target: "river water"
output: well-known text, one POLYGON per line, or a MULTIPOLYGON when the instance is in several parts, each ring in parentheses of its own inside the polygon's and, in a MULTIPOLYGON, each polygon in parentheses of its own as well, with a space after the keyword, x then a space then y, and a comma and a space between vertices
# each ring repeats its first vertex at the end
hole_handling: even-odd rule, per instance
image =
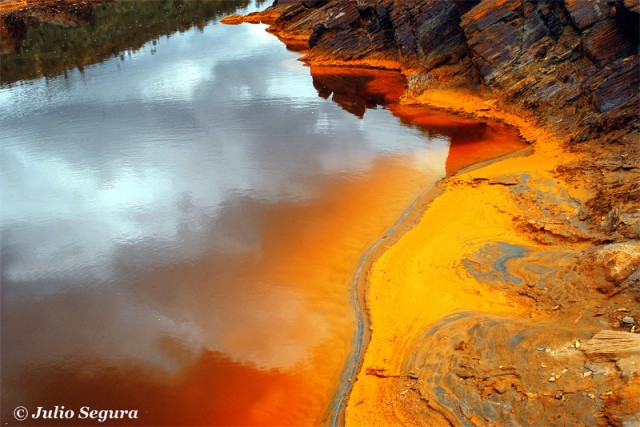
MULTIPOLYGON (((476 161, 523 146, 513 131, 496 124, 480 123, 416 107, 391 107, 405 83, 397 73, 306 67, 261 25, 223 26, 214 19, 198 26, 149 41, 118 56, 59 75, 2 85, 0 92, 0 181, 2 312, 2 420, 13 424, 13 408, 23 406, 31 412, 63 406, 77 414, 62 424, 93 424, 77 418, 80 408, 138 410, 137 420, 119 420, 116 424, 155 425, 230 425, 317 424, 322 420, 353 344, 355 319, 351 298, 351 277, 361 255, 391 226, 416 196, 446 174, 476 161)), ((60 420, 26 420, 34 425, 55 424, 60 420)))

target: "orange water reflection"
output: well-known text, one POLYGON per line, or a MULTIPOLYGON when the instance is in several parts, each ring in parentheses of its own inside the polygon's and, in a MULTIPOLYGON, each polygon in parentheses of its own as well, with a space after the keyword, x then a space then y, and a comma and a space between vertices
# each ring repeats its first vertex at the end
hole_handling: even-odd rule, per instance
MULTIPOLYGON (((133 363, 125 363, 118 365, 106 365, 97 361, 84 360, 83 365, 92 367, 90 371, 83 371, 71 366, 50 366, 32 371, 21 380, 30 390, 29 400, 22 402, 32 408, 39 406, 52 409, 51 396, 56 396, 57 405, 78 412, 85 406, 97 409, 113 408, 138 410, 137 419, 125 418, 106 422, 112 425, 260 425, 295 424, 305 412, 306 404, 299 378, 274 370, 264 371, 235 362, 217 352, 203 352, 200 357, 182 369, 178 374, 170 375, 133 363)), ((60 425, 60 420, 29 419, 20 425, 60 425)), ((96 421, 74 419, 64 420, 63 425, 79 425, 96 424, 96 421)))
MULTIPOLYGON (((387 107, 404 125, 416 127, 426 135, 424 151, 378 156, 357 173, 307 175, 313 198, 277 202, 242 196, 218 215, 216 227, 223 229, 229 238, 227 248, 213 250, 187 262, 168 263, 141 274, 132 274, 123 288, 132 304, 179 322, 187 311, 189 321, 203 329, 194 332, 187 321, 173 332, 155 338, 156 355, 172 362, 169 366, 129 359, 113 360, 98 354, 54 364, 24 366, 2 374, 6 387, 21 391, 5 399, 6 407, 63 405, 76 411, 81 407, 139 409, 139 420, 121 420, 115 424, 161 425, 314 425, 322 419, 350 349, 355 316, 350 301, 351 277, 362 253, 395 222, 415 197, 444 175, 467 165, 524 147, 516 133, 501 125, 486 124, 421 107, 395 105, 404 87, 404 79, 396 72, 312 67, 311 74, 320 96, 330 99, 360 118, 371 108, 387 107), (216 346, 194 347, 187 342, 189 333, 204 335, 199 342, 213 342, 216 346), (440 142, 432 145, 426 136, 440 142)), ((117 317, 118 303, 88 292, 82 296, 56 295, 40 303, 59 313, 99 302, 110 316, 117 317)), ((16 304, 3 313, 3 323, 17 325, 21 307, 16 304)), ((38 329, 38 319, 30 319, 24 330, 38 329)), ((48 422, 30 420, 36 425, 59 424, 59 420, 48 422)), ((123 259, 120 271, 126 277, 127 263, 123 259)), ((136 341, 133 335, 120 338, 125 342, 136 341)), ((93 326, 96 331, 108 330, 104 325, 93 326)), ((64 424, 87 423, 72 419, 64 424)), ((18 328, 13 342, 21 335, 18 328)), ((61 338, 60 346, 69 345, 61 338)))
MULTIPOLYGON (((225 354, 204 349, 195 352, 184 345, 182 337, 163 336, 156 344, 159 351, 176 362, 178 369, 173 372, 127 359, 115 364, 100 359, 70 360, 58 365, 30 366, 4 375, 8 387, 19 384, 24 393, 9 404, 51 407, 51 396, 55 396, 55 404, 77 410, 86 405, 96 408, 134 408, 139 410, 139 421, 123 420, 117 424, 163 425, 316 425, 322 417, 350 347, 353 317, 349 296, 351 273, 363 250, 390 225, 423 187, 432 184, 433 177, 419 169, 425 160, 413 155, 378 158, 364 176, 341 175, 319 181, 319 197, 305 203, 262 203, 248 199, 241 207, 221 219, 230 232, 250 220, 259 232, 260 249, 236 254, 212 253, 188 264, 172 265, 153 270, 129 285, 135 297, 165 313, 179 312, 189 306, 198 322, 223 335, 225 354), (176 292, 172 283, 200 283, 201 289, 190 294, 176 292), (196 302, 204 295, 211 300, 205 305, 196 302), (237 362, 246 359, 258 360, 259 364, 237 362)), ((55 310, 68 310, 62 298, 59 306, 52 299, 44 303, 55 310)), ((56 424, 39 420, 32 425, 56 424)))
POLYGON ((466 167, 488 159, 493 159, 513 152, 528 146, 520 137, 516 129, 495 121, 483 122, 416 105, 393 105, 389 107, 394 115, 398 116, 403 123, 417 126, 425 131, 428 135, 441 134, 450 138, 449 154, 446 163, 446 174, 452 174, 466 167))

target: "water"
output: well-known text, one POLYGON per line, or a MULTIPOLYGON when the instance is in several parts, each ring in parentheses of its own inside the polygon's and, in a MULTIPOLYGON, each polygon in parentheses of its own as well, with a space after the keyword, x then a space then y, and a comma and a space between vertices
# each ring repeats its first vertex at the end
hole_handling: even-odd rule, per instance
MULTIPOLYGON (((487 141, 501 141, 500 153, 522 146, 513 131, 422 109, 418 112, 424 120, 416 126, 415 111, 398 112, 405 124, 384 107, 400 93, 404 81, 396 73, 323 68, 308 69, 261 25, 222 26, 215 21, 143 45, 140 49, 61 75, 4 86, 0 91, 0 181, 2 312, 2 420, 13 423, 13 408, 21 404, 30 411, 62 405, 78 413, 81 407, 139 410, 139 419, 118 421, 137 425, 216 424, 316 424, 322 419, 352 344, 355 320, 350 298, 351 277, 361 254, 389 228, 414 197, 446 174, 477 159, 477 144, 496 148, 487 141), (450 145, 457 148, 455 158, 449 156, 450 145)), ((87 424, 75 417, 64 424, 87 424)))

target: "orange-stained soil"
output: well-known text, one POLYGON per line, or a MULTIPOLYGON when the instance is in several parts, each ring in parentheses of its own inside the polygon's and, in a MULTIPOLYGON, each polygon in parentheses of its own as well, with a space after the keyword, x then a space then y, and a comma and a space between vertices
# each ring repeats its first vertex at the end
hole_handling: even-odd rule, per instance
POLYGON ((34 10, 41 11, 54 9, 57 12, 67 7, 74 9, 83 6, 94 4, 109 2, 114 0, 4 0, 0 2, 0 12, 4 13, 19 10, 25 10, 29 12, 34 10))
POLYGON ((605 423, 629 417, 636 409, 617 414, 623 408, 638 408, 638 397, 629 397, 638 384, 619 379, 624 366, 637 366, 638 360, 621 357, 623 365, 600 360, 579 349, 599 330, 609 326, 593 309, 594 301, 607 313, 618 307, 636 307, 631 295, 621 295, 614 301, 604 299, 581 274, 574 266, 577 255, 593 246, 592 240, 576 221, 579 208, 592 195, 577 185, 568 185, 554 172, 558 166, 578 161, 580 157, 563 149, 560 140, 520 116, 497 110, 491 102, 462 91, 428 91, 419 98, 403 100, 502 120, 517 127, 521 134, 534 144, 534 153, 527 157, 514 157, 458 174, 441 182, 444 192, 435 198, 428 195, 412 216, 392 237, 387 248, 371 255, 369 262, 370 270, 362 279, 371 324, 371 338, 346 411, 346 425, 422 425, 463 424, 484 425, 487 420, 547 425, 569 417, 579 423, 605 423), (509 405, 497 413, 494 405, 509 405))
POLYGON ((42 22, 51 23, 63 26, 75 26, 87 24, 93 7, 101 3, 111 2, 115 0, 10 0, 8 1, 0 1, 0 53, 2 54, 18 52, 27 32, 26 23, 37 25, 42 22))
POLYGON ((28 4, 27 0, 17 0, 15 1, 6 1, 0 2, 0 11, 7 11, 16 10, 24 7, 28 4))

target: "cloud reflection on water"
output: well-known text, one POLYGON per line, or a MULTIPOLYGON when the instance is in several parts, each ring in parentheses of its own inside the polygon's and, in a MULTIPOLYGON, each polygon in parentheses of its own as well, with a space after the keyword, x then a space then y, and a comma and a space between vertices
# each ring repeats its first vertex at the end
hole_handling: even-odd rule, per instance
POLYGON ((225 352, 236 359, 268 367, 287 367, 304 360, 310 347, 326 338, 325 321, 294 288, 267 282, 268 292, 256 289, 256 283, 231 276, 243 272, 242 257, 261 256, 261 228, 246 206, 261 210, 279 204, 304 205, 312 202, 331 175, 347 180, 369 171, 378 156, 415 152, 418 157, 437 145, 437 162, 422 166, 436 167, 436 175, 443 175, 448 143, 445 139, 426 140, 419 130, 403 127, 385 110, 369 110, 362 121, 317 96, 306 68, 292 68, 296 55, 286 51, 273 37, 263 37, 263 26, 224 27, 212 24, 202 33, 192 31, 160 41, 153 56, 148 45, 124 62, 115 58, 64 78, 38 80, 2 92, 0 106, 8 113, 2 117, 2 267, 4 323, 7 363, 36 363, 76 356, 89 350, 105 359, 135 358, 172 370, 176 361, 157 349, 162 336, 179 337, 187 354, 197 355, 202 347, 225 352), (32 342, 42 343, 40 352, 28 351, 32 342), (265 338, 264 324, 276 332, 265 338), (243 218, 231 226, 225 218, 243 218))

